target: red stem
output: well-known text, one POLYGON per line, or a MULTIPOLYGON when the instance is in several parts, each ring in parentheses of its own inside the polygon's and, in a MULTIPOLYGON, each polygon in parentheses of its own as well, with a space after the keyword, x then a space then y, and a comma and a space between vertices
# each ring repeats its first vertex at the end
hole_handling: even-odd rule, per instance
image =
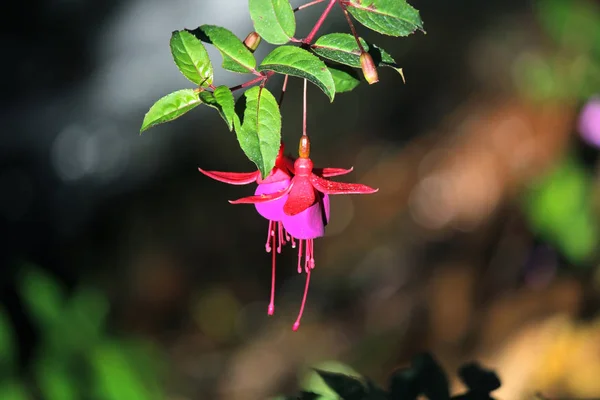
POLYGON ((349 26, 354 37, 361 52, 362 53, 366 52, 365 51, 361 43, 358 35, 357 34, 356 30, 352 21, 346 8, 346 5, 341 2, 339 4, 343 11, 349 26))
POLYGON ((259 82, 266 83, 267 79, 275 73, 269 70, 266 74, 262 74, 259 76, 251 80, 236 86, 230 88, 231 91, 233 91, 248 87, 259 82))
POLYGON ((307 8, 313 5, 316 5, 326 0, 315 0, 310 2, 295 8, 293 11, 296 12, 305 8, 307 8))
POLYGON ((281 106, 283 101, 287 86, 288 79, 289 75, 285 75, 281 93, 278 104, 281 109, 281 106))
POLYGON ((311 31, 308 35, 302 42, 306 44, 310 44, 314 38, 317 33, 317 32, 322 25, 325 20, 333 7, 338 1, 339 0, 329 0, 329 3, 327 7, 322 14, 311 31))

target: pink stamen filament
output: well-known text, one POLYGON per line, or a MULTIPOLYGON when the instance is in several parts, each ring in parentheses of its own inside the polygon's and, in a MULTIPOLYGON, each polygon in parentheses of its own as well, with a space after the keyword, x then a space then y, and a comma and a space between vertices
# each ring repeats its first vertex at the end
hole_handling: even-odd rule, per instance
POLYGON ((297 331, 300 325, 300 321, 303 313, 307 297, 310 279, 310 270, 307 271, 307 272, 305 288, 303 298, 298 316, 296 321, 293 326, 293 331, 297 331))
MULTIPOLYGON (((271 287, 270 302, 268 308, 268 315, 273 315, 274 313, 274 306, 275 286, 275 282, 276 276, 275 278, 276 266, 276 252, 272 250, 272 278, 271 287)), ((276 237, 273 233, 272 238, 273 244, 273 248, 275 247, 276 243, 276 237)), ((278 251, 279 253, 281 246, 280 248, 279 246, 278 251)), ((270 224, 271 226, 271 222, 270 220, 270 224)))
POLYGON ((302 254, 303 240, 299 239, 298 242, 299 242, 298 249, 298 261, 297 270, 299 274, 302 272, 301 264, 302 254))
POLYGON ((271 250, 271 246, 270 244, 271 240, 271 236, 275 235, 274 234, 273 226, 274 222, 274 221, 269 220, 268 233, 266 242, 265 246, 266 252, 270 252, 271 250))

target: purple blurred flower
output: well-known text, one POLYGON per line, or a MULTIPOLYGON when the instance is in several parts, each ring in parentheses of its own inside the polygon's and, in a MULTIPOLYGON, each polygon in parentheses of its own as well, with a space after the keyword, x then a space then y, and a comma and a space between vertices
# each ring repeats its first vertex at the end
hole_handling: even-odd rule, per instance
POLYGON ((579 116, 578 127, 579 132, 585 141, 596 147, 600 147, 600 97, 596 96, 590 98, 586 105, 582 109, 579 116))

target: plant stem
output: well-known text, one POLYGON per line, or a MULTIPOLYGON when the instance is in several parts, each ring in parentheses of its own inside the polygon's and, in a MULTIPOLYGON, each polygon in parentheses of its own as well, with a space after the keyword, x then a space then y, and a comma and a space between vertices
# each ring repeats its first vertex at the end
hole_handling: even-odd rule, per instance
POLYGON ((275 73, 269 70, 266 74, 262 74, 259 76, 249 81, 243 83, 239 85, 229 88, 232 91, 238 90, 250 86, 259 82, 261 82, 266 83, 267 79, 275 73))
POLYGON ((282 104, 286 90, 288 79, 289 75, 285 75, 282 89, 278 104, 280 108, 282 104))
POLYGON ((340 2, 339 4, 343 11, 349 26, 354 37, 361 52, 362 53, 366 52, 365 51, 361 43, 358 35, 357 34, 356 30, 347 10, 345 4, 344 4, 340 2))
POLYGON ((308 80, 304 79, 303 98, 303 136, 307 136, 307 81, 308 80))
POLYGON ((302 5, 292 10, 295 12, 310 7, 310 6, 318 4, 326 0, 315 0, 308 3, 302 5))
POLYGON ((311 31, 308 35, 302 42, 306 44, 310 44, 314 38, 317 32, 322 25, 325 20, 333 7, 338 0, 329 0, 329 3, 327 7, 324 11, 319 19, 311 31))

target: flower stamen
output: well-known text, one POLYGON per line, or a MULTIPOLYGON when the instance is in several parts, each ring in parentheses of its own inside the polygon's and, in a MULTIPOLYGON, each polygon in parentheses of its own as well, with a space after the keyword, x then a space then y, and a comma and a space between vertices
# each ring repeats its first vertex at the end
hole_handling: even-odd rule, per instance
MULTIPOLYGON (((275 285, 275 279, 276 265, 276 254, 274 250, 272 253, 272 278, 271 287, 270 302, 268 308, 268 315, 273 315, 274 313, 274 307, 275 285)), ((273 247, 274 248, 276 244, 276 239, 275 235, 272 235, 273 247)), ((278 251, 281 248, 279 247, 278 251)), ((271 220, 270 223, 271 225, 271 220)))
POLYGON ((303 298, 298 316, 296 321, 293 325, 293 331, 297 331, 300 325, 300 321, 303 313, 307 297, 310 279, 310 270, 308 270, 306 274, 306 281, 304 293, 303 298))

